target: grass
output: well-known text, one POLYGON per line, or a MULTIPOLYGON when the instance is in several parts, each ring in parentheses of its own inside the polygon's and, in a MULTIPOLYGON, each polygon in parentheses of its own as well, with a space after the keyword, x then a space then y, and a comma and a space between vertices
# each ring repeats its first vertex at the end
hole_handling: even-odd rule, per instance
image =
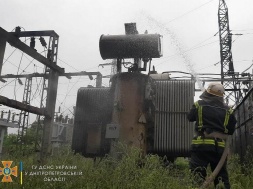
MULTIPOLYGON (((58 153, 48 157, 46 165, 43 165, 37 162, 35 153, 27 156, 20 156, 17 154, 7 155, 1 158, 3 160, 13 160, 13 166, 18 165, 18 162, 22 161, 24 166, 23 175, 23 186, 20 185, 20 175, 16 178, 12 176, 14 182, 10 183, 0 183, 0 189, 17 189, 21 188, 30 189, 111 189, 175 189, 187 189, 195 187, 191 184, 193 183, 192 177, 188 169, 188 158, 178 158, 175 163, 164 166, 164 159, 156 155, 148 155, 144 157, 140 157, 140 151, 136 149, 130 149, 123 145, 120 144, 117 155, 111 156, 109 155, 101 159, 95 159, 85 158, 79 154, 75 154, 67 147, 60 149, 58 153), (82 175, 70 176, 57 176, 35 175, 28 175, 32 173, 37 173, 40 171, 66 171, 82 173, 82 175), (44 181, 44 179, 49 177, 50 178, 57 177, 55 178, 64 177, 66 181, 44 181), (55 169, 64 164, 65 167, 60 169, 55 169)), ((253 185, 253 180, 252 175, 253 171, 252 160, 240 165, 239 156, 233 155, 228 162, 228 169, 230 178, 230 182, 233 189, 250 189, 253 185)))

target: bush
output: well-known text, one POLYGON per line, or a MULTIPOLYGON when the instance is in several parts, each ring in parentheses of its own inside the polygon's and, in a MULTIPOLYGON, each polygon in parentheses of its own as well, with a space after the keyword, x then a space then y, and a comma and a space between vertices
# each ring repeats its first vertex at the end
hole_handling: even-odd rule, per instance
MULTIPOLYGON (((23 175, 23 186, 20 185, 20 176, 17 178, 12 177, 14 181, 13 183, 2 183, 0 188, 20 189, 18 188, 33 189, 70 189, 74 188, 83 189, 146 189, 172 189, 188 189, 193 187, 191 183, 193 183, 188 167, 188 158, 179 158, 172 164, 164 165, 164 158, 150 154, 142 158, 140 151, 134 148, 129 148, 121 144, 116 151, 116 155, 107 155, 106 157, 93 159, 84 157, 78 154, 74 154, 69 147, 62 148, 55 154, 47 158, 47 163, 44 165, 37 162, 36 154, 24 157, 20 156, 19 158, 8 156, 4 157, 4 160, 10 160, 14 161, 12 166, 16 166, 19 161, 22 161, 24 166, 23 175), (82 175, 66 176, 28 175, 32 173, 36 173, 36 171, 63 171, 82 172, 82 175), (43 180, 48 177, 57 177, 55 178, 65 177, 65 181, 45 181, 43 180), (73 170, 66 167, 60 169, 56 169, 56 166, 72 166, 73 170), (35 170, 34 166, 38 166, 35 170), (53 169, 49 168, 53 165, 53 169)), ((240 164, 239 158, 235 154, 228 162, 228 170, 229 172, 231 185, 233 189, 241 188, 245 189, 253 187, 253 180, 250 174, 252 170, 252 167, 244 168, 248 171, 243 172, 243 168, 240 164)))

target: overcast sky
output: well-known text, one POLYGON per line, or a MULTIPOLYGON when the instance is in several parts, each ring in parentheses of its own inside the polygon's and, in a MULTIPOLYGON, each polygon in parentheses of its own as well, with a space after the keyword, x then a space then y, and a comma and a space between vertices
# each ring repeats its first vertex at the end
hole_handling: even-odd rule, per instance
MULTIPOLYGON (((159 59, 153 59, 153 64, 159 72, 174 70, 189 72, 214 73, 220 73, 220 64, 216 64, 220 61, 219 35, 214 36, 218 31, 218 8, 219 0, 111 0, 36 0, 2 0, 0 3, 0 27, 8 31, 12 31, 17 26, 21 26, 23 31, 54 30, 60 37, 59 42, 58 65, 65 68, 65 72, 92 71, 98 71, 105 75, 109 75, 111 71, 111 67, 98 67, 99 64, 111 62, 108 60, 101 60, 99 49, 99 39, 102 34, 109 34, 113 35, 124 34, 124 23, 136 22, 137 26, 137 30, 142 34, 146 29, 150 33, 160 33, 163 37, 163 56, 159 59)), ((234 35, 232 47, 235 71, 240 72, 249 67, 252 63, 253 55, 253 0, 247 0, 239 1, 237 0, 226 0, 229 11, 229 17, 231 33, 244 35, 234 35)), ((75 104, 77 91, 80 86, 95 85, 95 80, 90 81, 88 77, 77 77, 70 80, 60 77, 57 101, 57 109, 60 105, 65 114, 71 114, 72 108, 75 104)), ((22 73, 42 72, 43 65, 35 62, 27 68, 26 67, 32 59, 28 57, 21 58, 22 54, 18 50, 11 54, 15 49, 7 45, 5 56, 5 60, 8 58, 3 67, 2 75, 11 73, 16 74, 20 63, 19 73, 21 74, 20 70, 24 70, 22 73)), ((1 83, 0 95, 8 96, 10 98, 16 98, 21 101, 23 90, 21 86, 10 79, 8 85, 1 83)), ((33 94, 32 105, 39 106, 39 91, 37 87, 40 83, 40 79, 33 80, 33 94)), ((108 80, 104 80, 103 85, 108 86, 108 80)))

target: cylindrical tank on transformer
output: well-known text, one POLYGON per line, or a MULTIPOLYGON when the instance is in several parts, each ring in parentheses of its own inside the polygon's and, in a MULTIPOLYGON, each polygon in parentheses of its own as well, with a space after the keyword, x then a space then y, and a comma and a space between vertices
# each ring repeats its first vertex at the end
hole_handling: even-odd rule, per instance
POLYGON ((119 59, 128 58, 160 58, 162 55, 161 35, 157 34, 132 34, 128 35, 102 35, 100 38, 99 45, 101 57, 104 59, 112 59, 121 58, 119 59))

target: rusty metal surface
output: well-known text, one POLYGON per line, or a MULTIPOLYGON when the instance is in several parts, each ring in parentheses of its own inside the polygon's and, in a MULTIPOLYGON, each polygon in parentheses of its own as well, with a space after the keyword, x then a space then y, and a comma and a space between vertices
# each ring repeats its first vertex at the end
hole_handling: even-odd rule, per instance
POLYGON ((72 143, 72 149, 76 152, 81 153, 85 156, 90 157, 102 156, 108 152, 108 141, 105 137, 106 124, 110 122, 111 118, 112 110, 112 104, 110 92, 110 88, 80 88, 77 95, 76 108, 74 125, 72 143))
POLYGON ((177 157, 178 156, 189 156, 191 140, 193 136, 194 132, 193 124, 187 120, 187 113, 190 109, 194 102, 194 82, 190 80, 171 80, 163 81, 156 81, 155 111, 154 136, 154 152, 160 154, 177 157))
POLYGON ((112 89, 114 92, 114 106, 112 119, 112 123, 119 124, 119 139, 117 140, 130 146, 136 147, 142 150, 143 154, 147 153, 146 152, 146 131, 145 124, 140 118, 144 116, 143 108, 144 98, 145 84, 147 76, 139 73, 122 73, 115 76, 112 80, 112 89))
POLYGON ((236 129, 232 137, 232 143, 231 141, 232 149, 233 153, 238 153, 242 160, 246 153, 246 151, 248 146, 253 147, 253 106, 252 108, 253 102, 252 103, 253 97, 253 89, 251 89, 248 94, 244 97, 240 104, 236 107, 234 112, 237 119, 237 122, 236 129))

